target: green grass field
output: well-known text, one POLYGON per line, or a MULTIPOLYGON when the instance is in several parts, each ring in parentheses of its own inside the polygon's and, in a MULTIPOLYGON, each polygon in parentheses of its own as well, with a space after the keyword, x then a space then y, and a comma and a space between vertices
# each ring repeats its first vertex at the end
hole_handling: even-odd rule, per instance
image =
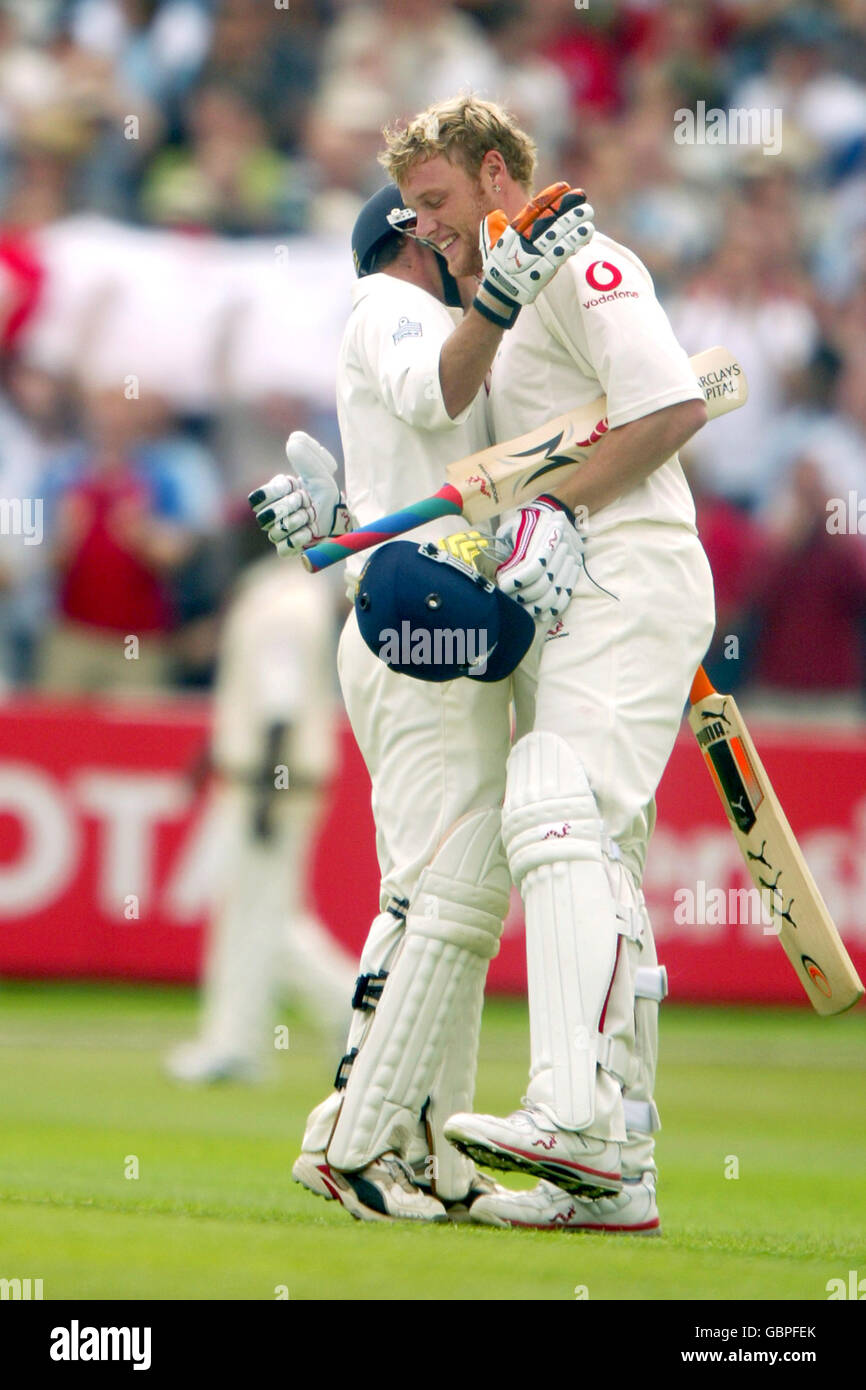
MULTIPOLYGON (((5 983, 0 998, 0 1277, 42 1278, 45 1299, 274 1299, 283 1287, 291 1299, 573 1300, 579 1285, 595 1300, 757 1299, 825 1300, 827 1281, 866 1267, 866 1011, 827 1021, 803 1011, 663 1009, 658 1100, 665 1126, 658 1138, 662 1239, 496 1230, 469 1226, 423 1228, 362 1224, 296 1186, 289 1177, 306 1112, 329 1088, 334 1064, 304 1020, 289 1016, 290 1048, 275 1055, 273 1079, 257 1087, 181 1088, 162 1076, 164 1050, 194 1030, 195 997, 184 990, 5 983)), ((492 1001, 486 1009, 477 1108, 505 1114, 523 1094, 528 1046, 526 1011, 522 1004, 492 1001)))

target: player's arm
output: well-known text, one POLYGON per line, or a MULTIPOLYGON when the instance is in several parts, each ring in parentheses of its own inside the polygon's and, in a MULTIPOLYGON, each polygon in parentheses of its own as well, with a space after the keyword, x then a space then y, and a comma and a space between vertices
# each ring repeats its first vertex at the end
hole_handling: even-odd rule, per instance
POLYGON ((655 294, 649 274, 632 256, 608 242, 605 260, 595 260, 595 246, 587 255, 572 261, 543 306, 561 343, 584 368, 589 360, 607 397, 609 429, 581 470, 551 490, 573 510, 584 508, 592 514, 641 484, 680 449, 707 421, 707 408, 686 357, 655 294))
POLYGON ((439 381, 446 410, 453 420, 471 402, 482 386, 500 344, 503 332, 513 326, 522 307, 533 302, 561 267, 575 252, 584 248, 593 237, 592 210, 582 190, 569 190, 552 205, 549 212, 536 218, 523 236, 498 210, 483 218, 478 235, 483 268, 476 297, 464 318, 443 345, 439 360, 439 381))
POLYGON ((580 469, 553 489, 553 495, 574 511, 584 507, 590 514, 608 505, 641 483, 678 451, 707 421, 707 408, 704 401, 695 399, 671 405, 634 421, 609 430, 580 469))

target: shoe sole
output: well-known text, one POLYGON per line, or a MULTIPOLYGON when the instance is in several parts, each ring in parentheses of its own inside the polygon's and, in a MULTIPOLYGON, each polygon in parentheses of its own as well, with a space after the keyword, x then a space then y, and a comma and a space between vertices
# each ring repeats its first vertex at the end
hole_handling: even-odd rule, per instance
POLYGON ((507 1228, 542 1230, 556 1230, 589 1234, 616 1235, 631 1234, 647 1238, 660 1237, 662 1233, 659 1220, 637 1225, 578 1225, 558 1223, 536 1223, 500 1218, 495 1221, 483 1221, 476 1217, 475 1224, 507 1228))
POLYGON ((507 1171, 516 1171, 553 1182, 561 1189, 573 1195, 588 1199, 617 1195, 622 1189, 621 1175, 598 1175, 573 1167, 565 1167, 488 1140, 484 1142, 463 1138, 454 1138, 446 1134, 451 1144, 481 1167, 507 1171))
POLYGON ((406 1214, 395 1215, 369 1203, 382 1201, 378 1188, 358 1176, 333 1170, 326 1162, 317 1163, 299 1158, 293 1167, 292 1174, 294 1181, 316 1195, 329 1201, 334 1200, 344 1207, 355 1220, 390 1223, 400 1221, 407 1221, 420 1224, 441 1224, 447 1221, 446 1215, 423 1217, 406 1214))

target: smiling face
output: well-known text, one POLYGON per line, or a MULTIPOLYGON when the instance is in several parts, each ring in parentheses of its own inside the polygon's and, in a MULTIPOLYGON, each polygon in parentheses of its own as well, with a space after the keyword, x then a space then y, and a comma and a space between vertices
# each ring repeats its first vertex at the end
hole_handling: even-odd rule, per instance
POLYGON ((441 154, 416 162, 408 171, 399 186, 405 205, 415 208, 417 215, 416 237, 433 242, 444 258, 452 275, 456 277, 481 274, 481 259, 478 247, 480 221, 486 214, 502 204, 484 189, 490 180, 473 178, 461 165, 453 163, 441 154))

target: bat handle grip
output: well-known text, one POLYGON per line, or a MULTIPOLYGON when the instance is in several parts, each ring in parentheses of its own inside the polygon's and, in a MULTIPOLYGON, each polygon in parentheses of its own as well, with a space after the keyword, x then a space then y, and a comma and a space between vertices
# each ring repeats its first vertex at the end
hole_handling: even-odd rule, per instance
POLYGON ((446 483, 436 494, 343 535, 324 540, 306 550, 302 556, 302 563, 309 572, 318 572, 347 558, 351 554, 363 551, 408 532, 436 518, 462 514, 463 498, 458 488, 446 483))
POLYGON ((689 698, 692 706, 707 697, 717 693, 702 665, 700 665, 696 673, 691 686, 689 698))

